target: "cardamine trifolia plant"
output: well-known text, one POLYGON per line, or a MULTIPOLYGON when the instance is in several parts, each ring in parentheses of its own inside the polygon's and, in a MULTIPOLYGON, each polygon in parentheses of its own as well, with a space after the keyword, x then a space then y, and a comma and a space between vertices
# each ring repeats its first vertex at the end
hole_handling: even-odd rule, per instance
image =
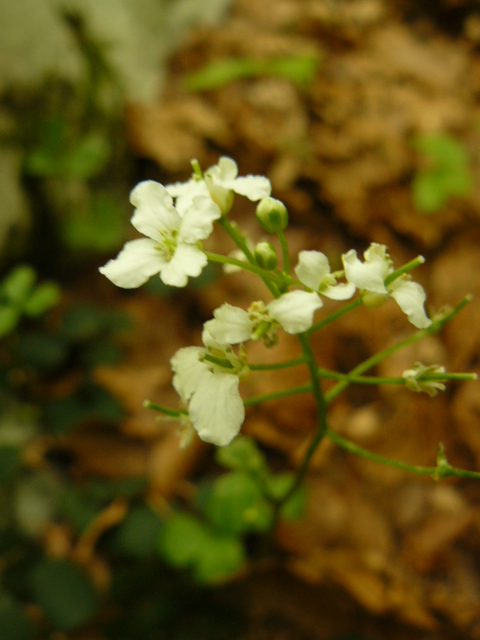
POLYGON ((166 408, 148 401, 146 405, 179 422, 183 446, 188 445, 195 430, 203 441, 224 447, 237 437, 245 418, 245 407, 273 399, 304 393, 312 393, 317 407, 316 428, 299 467, 287 483, 277 483, 275 491, 264 490, 277 513, 300 488, 313 454, 323 439, 328 438, 347 451, 401 469, 438 478, 452 476, 480 478, 480 472, 455 468, 448 463, 442 445, 438 448, 436 466, 424 467, 390 459, 367 450, 338 434, 329 427, 327 409, 330 402, 351 384, 396 384, 434 397, 447 381, 475 380, 475 373, 446 373, 443 366, 415 363, 398 378, 369 377, 365 373, 393 353, 441 329, 469 300, 468 296, 452 308, 428 317, 424 307, 426 297, 423 288, 411 279, 410 272, 425 261, 422 255, 395 270, 386 246, 374 243, 367 248, 361 260, 353 249, 342 255, 343 269, 332 272, 327 257, 317 250, 301 251, 292 270, 285 231, 289 222, 286 207, 271 196, 271 182, 264 176, 238 177, 237 164, 231 159, 224 157, 203 173, 197 161, 192 161, 193 175, 187 182, 164 186, 154 181, 140 182, 131 193, 131 202, 136 209, 130 222, 145 238, 127 242, 117 258, 109 262, 99 270, 116 285, 125 288, 139 287, 156 274, 165 284, 175 287, 186 287, 189 278, 198 277, 208 262, 223 264, 226 272, 243 270, 259 277, 268 289, 267 299, 253 301, 247 310, 224 303, 203 326, 202 346, 188 346, 177 351, 171 360, 173 384, 181 399, 181 409, 166 408), (317 364, 311 345, 312 334, 363 305, 374 309, 390 299, 394 300, 417 331, 405 339, 373 355, 346 374, 325 370, 317 364), (306 366, 311 377, 308 384, 243 401, 240 387, 252 371, 272 370, 306 366), (281 256, 270 242, 262 241, 255 246, 228 216, 236 194, 257 203, 256 217, 264 231, 277 237, 281 256), (280 330, 297 336, 300 356, 290 361, 267 364, 251 363, 248 357, 247 342, 260 340, 271 350, 278 344, 280 330), (202 244, 211 234, 216 222, 238 247, 232 255, 222 255, 204 250, 202 244), (330 315, 315 318, 324 296, 342 305, 330 315), (325 393, 322 387, 322 379, 336 380, 336 384, 325 393))

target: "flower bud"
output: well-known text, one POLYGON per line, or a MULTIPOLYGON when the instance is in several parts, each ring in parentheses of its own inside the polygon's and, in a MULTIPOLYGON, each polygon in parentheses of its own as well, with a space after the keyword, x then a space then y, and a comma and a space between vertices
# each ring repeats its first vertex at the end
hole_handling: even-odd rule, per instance
POLYGON ((277 233, 284 230, 288 224, 288 213, 284 204, 280 201, 271 197, 266 197, 261 200, 257 206, 256 213, 257 219, 264 230, 270 233, 277 233))
POLYGON ((268 242, 264 241, 257 244, 255 248, 254 253, 255 260, 258 266, 264 269, 268 270, 272 270, 276 268, 278 264, 278 259, 276 250, 273 245, 268 242))

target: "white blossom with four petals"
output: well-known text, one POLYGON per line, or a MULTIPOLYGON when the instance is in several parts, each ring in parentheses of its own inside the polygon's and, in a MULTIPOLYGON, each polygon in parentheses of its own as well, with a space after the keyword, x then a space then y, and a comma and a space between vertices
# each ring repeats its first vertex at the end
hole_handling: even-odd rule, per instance
POLYGON ((296 290, 286 293, 266 305, 262 302, 254 302, 247 311, 226 303, 214 311, 214 319, 206 322, 204 326, 205 330, 213 339, 222 344, 236 344, 243 343, 249 340, 262 339, 267 346, 273 346, 278 342, 276 332, 279 325, 287 332, 294 335, 306 331, 312 326, 314 312, 324 304, 315 292, 308 292, 301 290, 296 290))
POLYGON ((327 256, 320 252, 312 250, 310 251, 301 251, 299 254, 299 261, 294 270, 301 283, 313 290, 333 300, 344 300, 349 299, 355 294, 355 285, 352 283, 337 283, 336 275, 331 273, 331 270, 327 256))
POLYGON ((366 306, 378 306, 390 297, 394 299, 413 325, 420 329, 427 328, 433 322, 425 315, 424 304, 426 297, 423 288, 417 283, 411 281, 409 276, 405 274, 397 278, 385 286, 385 280, 394 270, 392 262, 385 246, 373 242, 364 253, 365 259, 363 263, 358 259, 356 251, 352 249, 342 256, 347 281, 364 291, 363 300, 366 306))
POLYGON ((248 369, 243 361, 235 355, 231 347, 217 344, 204 331, 204 347, 188 347, 178 350, 171 360, 171 366, 174 373, 173 386, 188 406, 189 420, 202 440, 220 446, 226 446, 237 436, 245 418, 245 409, 239 390, 239 382, 248 375, 248 369))
POLYGON ((221 210, 208 195, 190 195, 177 200, 177 208, 173 203, 172 197, 164 186, 154 181, 145 181, 138 184, 132 192, 129 200, 136 208, 130 223, 141 233, 148 237, 127 242, 118 256, 100 268, 100 272, 108 278, 116 285, 123 288, 135 288, 141 286, 152 276, 158 274, 165 284, 178 287, 185 287, 189 277, 198 277, 207 263, 206 255, 196 246, 198 241, 206 239, 212 232, 213 222, 221 217, 221 210))

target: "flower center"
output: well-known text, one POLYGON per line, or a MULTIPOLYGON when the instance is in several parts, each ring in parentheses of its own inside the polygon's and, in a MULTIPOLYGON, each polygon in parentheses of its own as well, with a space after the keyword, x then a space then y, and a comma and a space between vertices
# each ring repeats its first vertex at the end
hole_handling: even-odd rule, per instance
POLYGON ((159 230, 161 237, 159 244, 155 246, 156 250, 163 255, 163 257, 169 261, 172 259, 176 251, 178 244, 178 232, 176 229, 170 230, 161 229, 163 230, 159 230))
POLYGON ((267 348, 271 348, 277 345, 279 340, 277 333, 279 323, 271 317, 263 301, 256 301, 251 304, 248 310, 249 318, 253 324, 251 340, 257 340, 261 339, 267 348))

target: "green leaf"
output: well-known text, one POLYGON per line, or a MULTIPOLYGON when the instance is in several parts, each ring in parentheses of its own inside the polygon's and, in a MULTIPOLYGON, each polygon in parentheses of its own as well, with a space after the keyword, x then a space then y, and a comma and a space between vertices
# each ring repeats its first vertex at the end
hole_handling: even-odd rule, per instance
POLYGON ((241 436, 232 441, 233 442, 225 447, 216 449, 216 459, 219 464, 225 467, 236 470, 241 470, 262 473, 267 471, 267 463, 256 443, 252 438, 245 436, 241 436))
MULTIPOLYGON (((296 520, 301 518, 305 512, 307 501, 307 492, 305 486, 300 486, 282 506, 280 511, 280 515, 287 520, 296 520)), ((268 482, 268 486, 271 494, 279 499, 286 494, 292 485, 295 476, 291 473, 281 473, 269 477, 268 482)))
POLYGON ((58 630, 69 630, 80 626, 86 623, 94 616, 98 605, 98 595, 92 583, 85 573, 75 564, 66 560, 43 559, 33 567, 30 576, 30 581, 33 599, 42 609, 53 627, 58 630))
POLYGON ((190 91, 199 91, 216 89, 236 80, 261 76, 271 76, 287 78, 303 88, 312 82, 320 62, 319 54, 308 54, 310 55, 289 56, 270 59, 261 59, 250 57, 245 57, 217 60, 186 76, 184 81, 186 89, 190 91))
POLYGON ((159 538, 159 551, 166 560, 176 567, 192 569, 194 577, 201 582, 212 583, 224 580, 239 570, 245 564, 245 553, 241 541, 235 536, 215 531, 191 515, 180 513, 175 513, 165 522, 159 538))
POLYGON ((440 134, 441 135, 419 136, 414 140, 414 147, 426 157, 430 166, 420 171, 415 177, 412 184, 412 197, 415 208, 423 212, 429 213, 440 209, 447 204, 450 198, 454 196, 465 197, 473 190, 473 181, 470 168, 468 153, 463 143, 448 135, 440 134))
POLYGON ((20 317, 20 313, 18 309, 14 307, 8 306, 0 306, 0 338, 4 337, 8 335, 13 332, 17 325, 19 321, 20 317))
POLYGON ((0 638, 3 640, 28 640, 34 637, 35 632, 35 628, 33 623, 20 605, 3 597, 0 601, 0 638))
POLYGON ((130 509, 125 519, 119 526, 115 533, 114 540, 114 545, 117 550, 131 557, 142 559, 154 556, 157 550, 158 540, 162 527, 162 523, 155 512, 150 509, 146 504, 137 505, 130 509))
POLYGON ((35 282, 37 277, 34 269, 27 265, 21 265, 12 270, 3 281, 1 287, 2 294, 11 302, 17 306, 23 306, 25 303, 35 282))
POLYGON ((25 314, 31 317, 37 317, 42 315, 47 311, 57 305, 60 299, 61 292, 59 287, 56 283, 50 282, 44 282, 37 287, 26 302, 24 308, 25 314))
POLYGON ((54 371, 60 368, 64 363, 68 356, 68 350, 66 345, 59 334, 49 334, 31 331, 33 332, 24 332, 16 348, 15 356, 18 364, 39 369, 43 371, 54 371))
POLYGON ((213 583, 224 581, 240 570, 244 565, 246 561, 244 548, 238 537, 213 533, 209 537, 205 539, 201 554, 197 558, 194 567, 194 575, 200 582, 213 583))
POLYGON ((62 173, 65 177, 83 180, 87 180, 96 176, 105 168, 111 153, 110 146, 106 138, 96 133, 87 136, 76 143, 65 156, 62 169, 62 173))
POLYGON ((203 508, 205 514, 211 522, 215 524, 220 530, 237 534, 242 534, 252 531, 267 531, 271 525, 273 513, 271 505, 265 500, 257 483, 251 476, 244 472, 237 471, 223 475, 214 482, 203 508))
POLYGON ((46 404, 46 414, 47 422, 51 430, 57 433, 64 433, 72 430, 81 422, 92 419, 102 419, 115 421, 124 417, 124 411, 122 406, 116 398, 106 390, 96 384, 87 381, 72 395, 52 400, 46 404))
POLYGON ((444 188, 442 179, 438 177, 437 173, 433 172, 425 172, 417 175, 412 184, 412 196, 414 205, 417 210, 428 213, 439 210, 448 202, 449 196, 448 192, 444 188))
POLYGON ((201 555, 203 546, 208 545, 209 533, 204 524, 194 517, 194 516, 182 513, 173 513, 166 521, 159 537, 158 548, 161 554, 168 562, 177 567, 185 568, 194 564, 197 558, 201 555))
POLYGON ((73 250, 90 250, 101 253, 106 253, 116 250, 123 243, 125 236, 126 211, 123 205, 118 203, 110 194, 101 192, 92 194, 86 206, 78 210, 72 211, 70 215, 62 220, 61 231, 64 240, 73 250))

